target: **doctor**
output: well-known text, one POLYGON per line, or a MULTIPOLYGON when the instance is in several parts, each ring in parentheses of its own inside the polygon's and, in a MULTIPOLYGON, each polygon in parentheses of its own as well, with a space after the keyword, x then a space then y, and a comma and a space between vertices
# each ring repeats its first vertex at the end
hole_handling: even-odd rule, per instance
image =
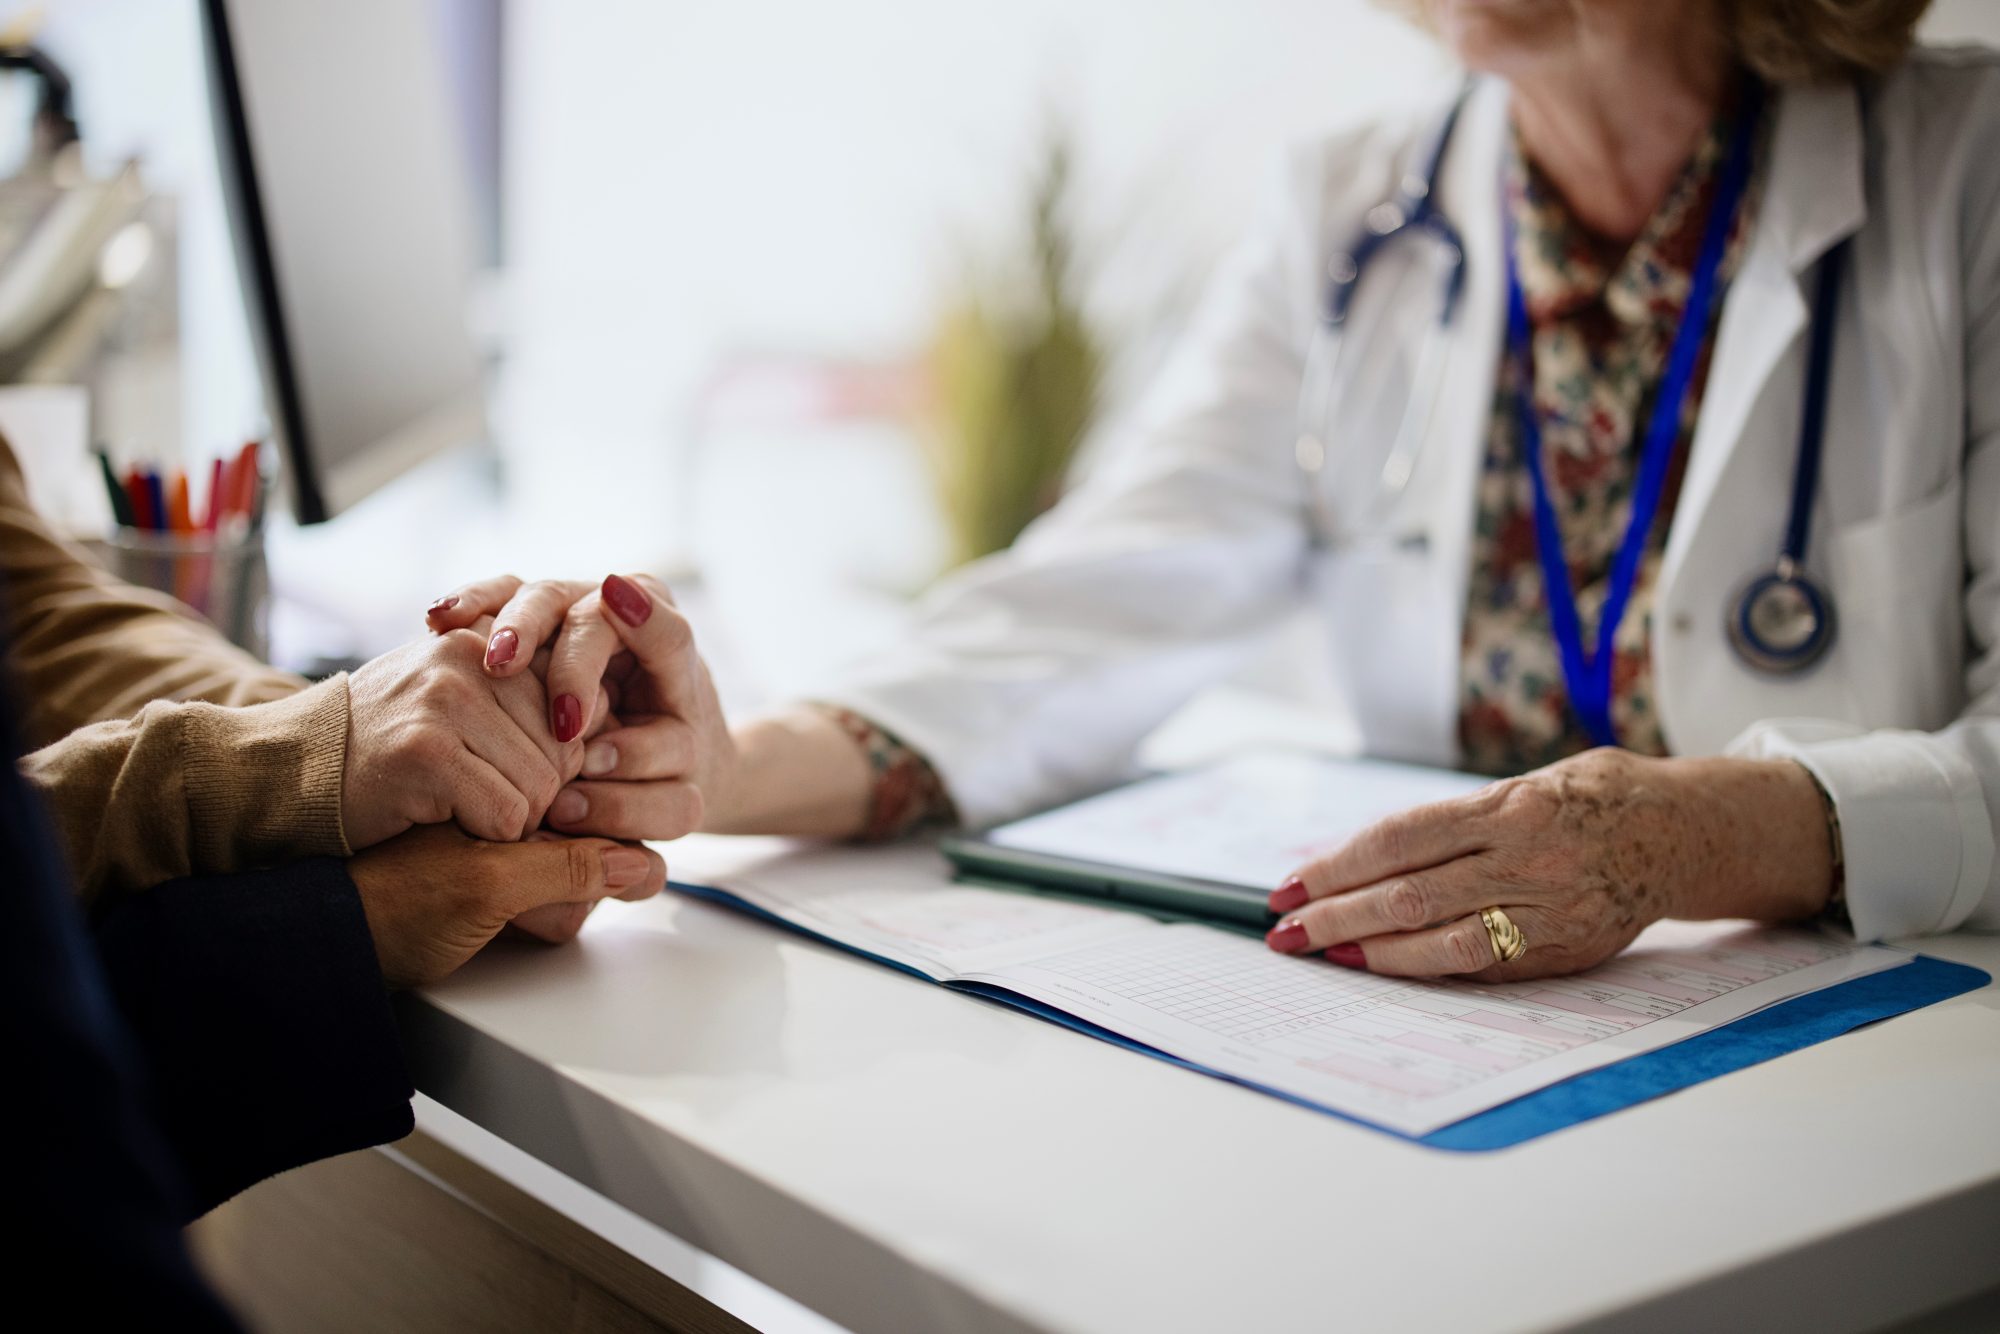
POLYGON ((1317 608, 1369 753, 1507 776, 1477 794, 1389 819, 1275 888, 1272 948, 1389 974, 1518 979, 1595 965, 1659 917, 1847 920, 1867 940, 2000 923, 2000 63, 1991 54, 1906 52, 1925 0, 1424 0, 1412 6, 1478 76, 1461 97, 1345 134, 1294 159, 1249 241, 1221 273, 1177 360, 1132 424, 1130 447, 1006 551, 943 585, 910 640, 813 704, 727 728, 672 602, 646 580, 470 586, 432 610, 441 631, 497 612, 490 670, 521 670, 520 646, 558 636, 548 684, 559 739, 584 727, 578 705, 608 670, 620 713, 549 817, 564 832, 668 838, 690 829, 882 837, 934 817, 982 826, 1115 780, 1141 735, 1303 601, 1317 608))

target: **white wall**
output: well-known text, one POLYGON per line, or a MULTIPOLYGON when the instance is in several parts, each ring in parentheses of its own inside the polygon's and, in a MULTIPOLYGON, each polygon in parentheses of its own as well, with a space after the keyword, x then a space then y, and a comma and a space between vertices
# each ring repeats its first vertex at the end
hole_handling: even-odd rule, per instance
POLYGON ((706 434, 700 468, 685 467, 693 389, 721 363, 749 352, 892 360, 915 354, 965 260, 1003 245, 1025 212, 1024 186, 1051 115, 1071 126, 1079 145, 1085 244, 1099 258, 1099 312, 1129 341, 1157 335, 1241 226, 1283 144, 1436 82, 1446 63, 1426 38, 1364 0, 517 0, 511 5, 507 185, 511 362, 498 416, 511 473, 543 507, 522 517, 532 530, 555 525, 576 459, 538 452, 553 437, 589 451, 618 487, 594 500, 606 520, 584 545, 607 561, 648 556, 603 534, 644 532, 657 551, 695 552, 712 578, 785 588, 801 563, 826 578, 909 589, 934 574, 941 546, 916 445, 890 427, 706 434))
POLYGON ((697 0, 519 0, 512 6, 508 198, 514 308, 534 321, 514 330, 524 351, 604 367, 596 412, 656 422, 671 384, 659 360, 731 347, 786 346, 827 353, 904 353, 918 340, 962 251, 979 249, 1021 213, 1020 188, 1048 107, 1064 109, 1081 139, 1090 233, 1107 258, 1107 296, 1117 313, 1135 318, 1177 293, 1237 228, 1279 144, 1405 91, 1443 66, 1424 38, 1361 0, 697 0))

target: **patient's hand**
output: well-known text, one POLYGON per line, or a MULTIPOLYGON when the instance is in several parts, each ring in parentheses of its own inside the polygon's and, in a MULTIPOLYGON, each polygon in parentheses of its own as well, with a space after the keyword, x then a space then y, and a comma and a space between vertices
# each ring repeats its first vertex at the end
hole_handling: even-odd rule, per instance
POLYGON ((411 831, 350 859, 349 871, 358 889, 385 979, 393 988, 426 985, 448 976, 511 922, 527 934, 558 943, 574 936, 594 905, 606 898, 644 899, 664 887, 666 865, 656 852, 601 839, 574 839, 544 834, 522 843, 481 842, 448 824, 411 831))
POLYGON ((497 680, 481 669, 487 637, 473 628, 410 643, 363 666, 350 677, 350 716, 342 791, 343 825, 351 848, 364 849, 415 826, 455 820, 476 837, 496 841, 516 841, 539 825, 562 786, 581 770, 583 739, 556 742, 546 724, 543 685, 532 671, 497 680))
POLYGON ((649 575, 610 576, 600 585, 560 580, 526 584, 509 576, 468 586, 433 605, 429 614, 431 627, 448 635, 491 614, 485 670, 506 681, 533 675, 523 655, 550 643, 544 677, 550 702, 549 733, 566 741, 581 735, 589 740, 579 780, 567 783, 548 809, 547 823, 559 831, 625 838, 672 839, 693 831, 722 809, 736 768, 736 751, 705 664, 694 646, 691 630, 664 587, 649 575), (608 704, 618 714, 600 734, 593 735, 608 704), (587 711, 579 701, 604 701, 587 711))

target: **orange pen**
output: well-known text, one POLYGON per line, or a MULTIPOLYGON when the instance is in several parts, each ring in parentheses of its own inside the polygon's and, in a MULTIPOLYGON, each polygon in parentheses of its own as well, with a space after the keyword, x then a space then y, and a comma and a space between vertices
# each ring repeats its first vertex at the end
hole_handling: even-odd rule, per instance
POLYGON ((185 471, 175 470, 170 484, 168 506, 168 524, 172 531, 178 534, 192 534, 197 530, 193 518, 189 483, 185 471))

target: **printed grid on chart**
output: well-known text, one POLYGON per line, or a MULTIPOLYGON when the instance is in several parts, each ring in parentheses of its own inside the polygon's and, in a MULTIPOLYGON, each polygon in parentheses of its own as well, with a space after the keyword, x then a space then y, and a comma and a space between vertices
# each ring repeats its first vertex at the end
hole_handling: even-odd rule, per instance
POLYGON ((1225 955, 1212 936, 1170 931, 1144 941, 1124 940, 1088 947, 1042 962, 1038 967, 1191 1024, 1215 1035, 1284 1055, 1312 1069, 1365 1084, 1399 1100, 1418 1100, 1456 1091, 1569 1049, 1624 1033, 1747 984, 1817 962, 1827 955, 1814 946, 1719 951, 1697 963, 1683 958, 1656 966, 1641 956, 1615 962, 1595 974, 1506 989, 1390 979, 1270 955, 1251 942, 1232 942, 1225 955))
POLYGON ((1164 931, 1142 943, 1120 941, 1085 948, 1040 962, 1040 967, 1101 988, 1224 1037, 1253 1042, 1367 1012, 1423 990, 1423 985, 1357 973, 1328 976, 1253 945, 1224 971, 1216 970, 1213 941, 1164 931))

